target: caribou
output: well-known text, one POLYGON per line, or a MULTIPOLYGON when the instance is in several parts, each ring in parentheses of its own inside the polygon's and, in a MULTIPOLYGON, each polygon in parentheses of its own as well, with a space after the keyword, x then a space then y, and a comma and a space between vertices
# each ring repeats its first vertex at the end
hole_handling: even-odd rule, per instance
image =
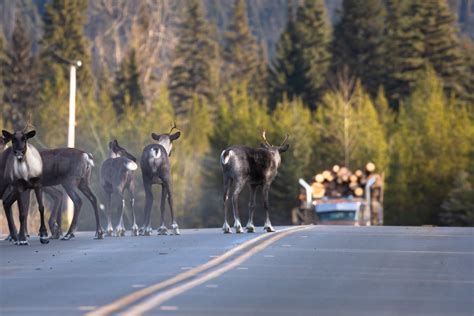
POLYGON ((108 236, 112 236, 114 231, 112 224, 112 212, 117 211, 120 215, 118 224, 115 229, 115 236, 125 236, 125 228, 123 222, 123 218, 125 206, 124 193, 128 190, 130 206, 133 218, 132 234, 138 237, 138 227, 136 223, 135 208, 134 209, 135 197, 135 171, 138 167, 136 163, 136 158, 125 149, 118 144, 117 140, 114 140, 109 143, 109 151, 108 158, 102 164, 100 172, 101 185, 106 194, 106 212, 108 224, 106 232, 108 236))
MULTIPOLYGON (((41 183, 42 187, 51 187, 61 185, 73 202, 74 208, 73 218, 67 233, 61 240, 68 240, 74 237, 77 226, 78 217, 82 206, 82 200, 79 195, 78 191, 82 192, 89 201, 94 209, 96 224, 96 228, 95 239, 103 239, 103 231, 100 224, 97 199, 90 188, 90 180, 92 169, 94 163, 92 155, 81 150, 73 148, 56 148, 58 149, 43 150, 39 152, 40 157, 43 163, 41 183)), ((61 219, 61 214, 58 207, 54 207, 49 224, 53 236, 58 238, 61 234, 61 222, 54 222, 61 219)), ((4 201, 4 207, 11 209, 11 205, 17 200, 11 193, 6 206, 4 201)), ((47 191, 59 198, 60 191, 56 189, 52 189, 47 191)))
POLYGON ((178 130, 176 133, 170 133, 177 128, 175 123, 167 134, 158 134, 152 133, 151 136, 157 143, 147 145, 144 149, 141 159, 140 164, 145 192, 146 200, 144 211, 144 224, 140 231, 140 235, 150 235, 152 231, 151 224, 151 212, 153 201, 152 184, 159 184, 162 186, 161 205, 161 224, 158 230, 158 235, 165 235, 169 234, 168 230, 165 225, 164 216, 167 198, 170 210, 172 227, 172 234, 178 235, 180 234, 178 225, 175 220, 174 215, 171 175, 171 168, 169 158, 171 154, 173 146, 173 142, 179 138, 181 134, 178 130))
POLYGON ((27 236, 27 221, 30 195, 30 191, 34 190, 38 205, 41 224, 39 234, 41 243, 45 244, 49 242, 44 216, 44 207, 42 199, 42 189, 43 161, 37 149, 27 141, 32 138, 37 134, 34 130, 27 132, 28 124, 23 131, 17 131, 12 134, 4 130, 2 132, 2 141, 4 145, 12 140, 12 147, 5 150, 0 157, 0 197, 2 198, 11 238, 14 241, 19 245, 28 245, 27 236), (18 199, 19 210, 20 228, 18 235, 13 221, 11 205, 18 199))
POLYGON ((281 158, 280 154, 286 152, 290 146, 286 143, 288 139, 287 134, 280 146, 274 146, 268 142, 265 131, 264 130, 262 136, 264 141, 259 148, 255 148, 239 145, 232 146, 224 150, 221 154, 220 159, 223 172, 224 193, 223 197, 224 203, 224 224, 222 228, 225 234, 232 232, 227 220, 227 202, 232 188, 232 204, 234 219, 234 227, 237 233, 244 233, 240 219, 238 204, 239 195, 247 183, 250 189, 249 218, 246 227, 247 232, 251 233, 255 232, 255 227, 253 222, 253 218, 256 204, 256 193, 259 186, 263 186, 263 202, 266 213, 266 220, 264 226, 264 230, 268 232, 275 232, 270 220, 269 192, 270 187, 277 174, 278 169, 281 163, 281 158))

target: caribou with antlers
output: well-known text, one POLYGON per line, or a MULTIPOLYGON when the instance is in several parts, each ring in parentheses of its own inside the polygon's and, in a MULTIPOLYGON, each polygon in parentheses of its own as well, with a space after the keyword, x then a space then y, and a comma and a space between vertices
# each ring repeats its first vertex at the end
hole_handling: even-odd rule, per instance
POLYGON ((44 244, 49 242, 47 231, 44 218, 44 207, 42 199, 42 191, 43 161, 37 149, 27 141, 32 138, 37 134, 34 130, 27 132, 28 123, 23 131, 17 131, 12 134, 4 130, 2 132, 2 140, 5 145, 12 140, 12 147, 5 150, 0 157, 0 197, 2 198, 10 233, 11 238, 20 245, 28 245, 27 236, 27 221, 30 195, 30 191, 34 190, 38 204, 40 215, 41 224, 40 229, 40 242, 44 244), (11 205, 18 199, 20 224, 20 230, 18 235, 13 221, 11 205))
POLYGON ((174 215, 173 200, 171 178, 171 168, 169 158, 172 152, 173 142, 179 138, 181 134, 179 130, 171 135, 172 130, 177 129, 175 122, 169 132, 164 134, 158 134, 152 133, 151 136, 157 143, 148 145, 144 148, 140 164, 145 192, 146 198, 144 213, 144 225, 140 230, 140 235, 150 235, 152 231, 151 224, 151 212, 153 201, 152 184, 161 184, 162 188, 161 205, 161 224, 158 230, 158 235, 168 235, 168 230, 165 225, 164 216, 167 198, 171 215, 172 229, 172 233, 179 236, 179 227, 175 220, 174 215))
POLYGON ((240 220, 238 204, 238 199, 239 195, 248 182, 250 190, 249 215, 249 219, 245 230, 250 233, 255 232, 255 227, 253 223, 253 219, 256 203, 256 191, 259 186, 263 186, 263 196, 264 208, 266 212, 266 220, 264 226, 264 230, 268 232, 275 232, 270 220, 269 192, 271 184, 277 175, 277 171, 281 163, 281 158, 280 154, 287 151, 290 145, 286 144, 288 138, 287 134, 281 145, 275 146, 269 143, 266 137, 266 133, 264 130, 262 135, 264 142, 261 144, 261 148, 255 148, 239 145, 233 146, 226 149, 221 153, 221 164, 223 171, 224 193, 224 211, 225 221, 223 227, 224 234, 232 232, 227 220, 227 201, 231 192, 232 196, 232 203, 234 219, 234 227, 237 233, 243 233, 243 229, 240 220))
POLYGON ((136 219, 134 206, 135 200, 135 171, 138 167, 136 163, 136 158, 125 149, 118 144, 117 140, 113 140, 109 145, 109 151, 108 158, 103 163, 101 167, 101 185, 106 194, 106 211, 108 223, 107 230, 107 235, 112 236, 113 232, 112 219, 112 212, 117 211, 120 215, 118 224, 115 229, 115 236, 124 236, 126 231, 123 222, 125 201, 123 197, 125 191, 128 191, 129 197, 130 207, 132 211, 133 220, 132 233, 134 236, 138 236, 138 227, 136 223, 136 219))

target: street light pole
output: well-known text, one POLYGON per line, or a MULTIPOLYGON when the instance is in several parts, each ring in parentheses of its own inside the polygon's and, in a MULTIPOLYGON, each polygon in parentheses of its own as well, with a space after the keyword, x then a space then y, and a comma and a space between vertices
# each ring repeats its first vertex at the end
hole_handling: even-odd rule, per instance
MULTIPOLYGON (((70 72, 69 107, 69 113, 68 134, 68 138, 67 147, 74 148, 75 144, 75 121, 76 123, 75 115, 76 103, 75 105, 76 93, 76 67, 80 67, 82 64, 81 60, 74 62, 70 62, 70 72)), ((68 196, 67 201, 67 208, 66 215, 69 226, 72 222, 73 214, 73 202, 68 196)))

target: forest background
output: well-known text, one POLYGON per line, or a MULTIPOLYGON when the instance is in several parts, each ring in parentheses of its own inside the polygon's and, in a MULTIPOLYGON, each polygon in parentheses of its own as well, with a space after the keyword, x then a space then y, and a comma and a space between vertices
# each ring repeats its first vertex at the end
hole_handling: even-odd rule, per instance
MULTIPOLYGON (((271 191, 272 218, 275 224, 290 224, 290 209, 298 204, 298 178, 311 179, 315 174, 336 164, 358 170, 371 160, 385 176, 385 225, 474 225, 474 43, 474 0, 346 0, 340 1, 306 0, 138 0, 134 1, 108 0, 0 0, 0 126, 6 130, 22 129, 29 115, 38 134, 32 142, 39 148, 65 147, 67 140, 69 68, 56 57, 83 61, 78 73, 76 147, 92 153, 97 165, 92 178, 93 189, 103 202, 103 193, 99 185, 99 165, 107 156, 109 140, 115 139, 139 159, 144 145, 153 142, 149 134, 167 132, 175 120, 183 135, 176 141, 171 159, 173 184, 178 222, 184 227, 216 227, 222 225, 222 179, 219 157, 222 149, 234 144, 260 146, 262 130, 266 129, 269 140, 278 144, 288 132, 290 151, 284 154, 282 166, 271 191)), ((79 229, 93 229, 93 215, 89 204, 85 202, 79 223, 79 229)), ((144 194, 140 175, 137 171, 137 209, 140 223, 143 214, 144 194)), ((159 189, 155 190, 153 224, 157 226, 159 189)), ((263 224, 263 210, 257 210, 256 223, 263 224)))

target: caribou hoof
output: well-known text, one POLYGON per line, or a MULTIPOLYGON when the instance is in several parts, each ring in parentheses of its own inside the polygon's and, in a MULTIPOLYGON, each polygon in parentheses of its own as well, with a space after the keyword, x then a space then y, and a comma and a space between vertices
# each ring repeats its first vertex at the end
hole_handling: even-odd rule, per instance
POLYGON ((138 226, 137 227, 136 225, 132 227, 132 236, 137 236, 139 235, 139 231, 138 226))
POLYGON ((111 228, 107 228, 106 234, 108 237, 112 237, 114 234, 114 230, 110 227, 111 228))
POLYGON ((169 231, 168 230, 165 226, 160 226, 162 227, 159 227, 157 231, 158 235, 169 235, 169 231))
POLYGON ((104 233, 102 229, 100 229, 100 230, 96 232, 94 239, 104 239, 104 233))
POLYGON ((62 234, 62 232, 60 230, 56 230, 52 232, 50 239, 57 239, 61 238, 62 234))
POLYGON ((114 233, 114 236, 117 237, 121 237, 125 236, 125 229, 122 227, 118 228, 117 227, 114 233))
POLYGON ((69 240, 75 237, 76 236, 72 233, 68 233, 62 238, 60 239, 63 240, 69 240))
POLYGON ((269 232, 273 232, 277 231, 272 227, 274 226, 269 225, 271 226, 266 226, 264 227, 264 231, 269 232))
POLYGON ((222 228, 222 229, 225 235, 226 234, 231 234, 232 232, 231 227, 227 224, 229 223, 225 222, 222 228))
POLYGON ((240 225, 235 227, 234 227, 236 231, 236 233, 240 234, 238 233, 244 233, 243 227, 240 225))
POLYGON ((255 226, 251 225, 247 225, 246 229, 247 231, 247 233, 255 233, 256 231, 255 226))
POLYGON ((40 237, 40 240, 41 244, 48 244, 50 240, 48 239, 50 238, 46 237, 42 236, 44 237, 40 237))
POLYGON ((172 224, 172 231, 174 235, 180 235, 180 233, 179 229, 178 224, 172 224))
POLYGON ((5 238, 5 241, 14 242, 16 243, 18 240, 16 237, 11 237, 13 236, 9 235, 5 238))
POLYGON ((150 227, 142 227, 139 231, 139 235, 144 236, 150 236, 152 233, 152 228, 150 227))
POLYGON ((29 244, 30 243, 26 240, 19 240, 21 241, 16 241, 15 244, 21 246, 28 246, 29 244))

